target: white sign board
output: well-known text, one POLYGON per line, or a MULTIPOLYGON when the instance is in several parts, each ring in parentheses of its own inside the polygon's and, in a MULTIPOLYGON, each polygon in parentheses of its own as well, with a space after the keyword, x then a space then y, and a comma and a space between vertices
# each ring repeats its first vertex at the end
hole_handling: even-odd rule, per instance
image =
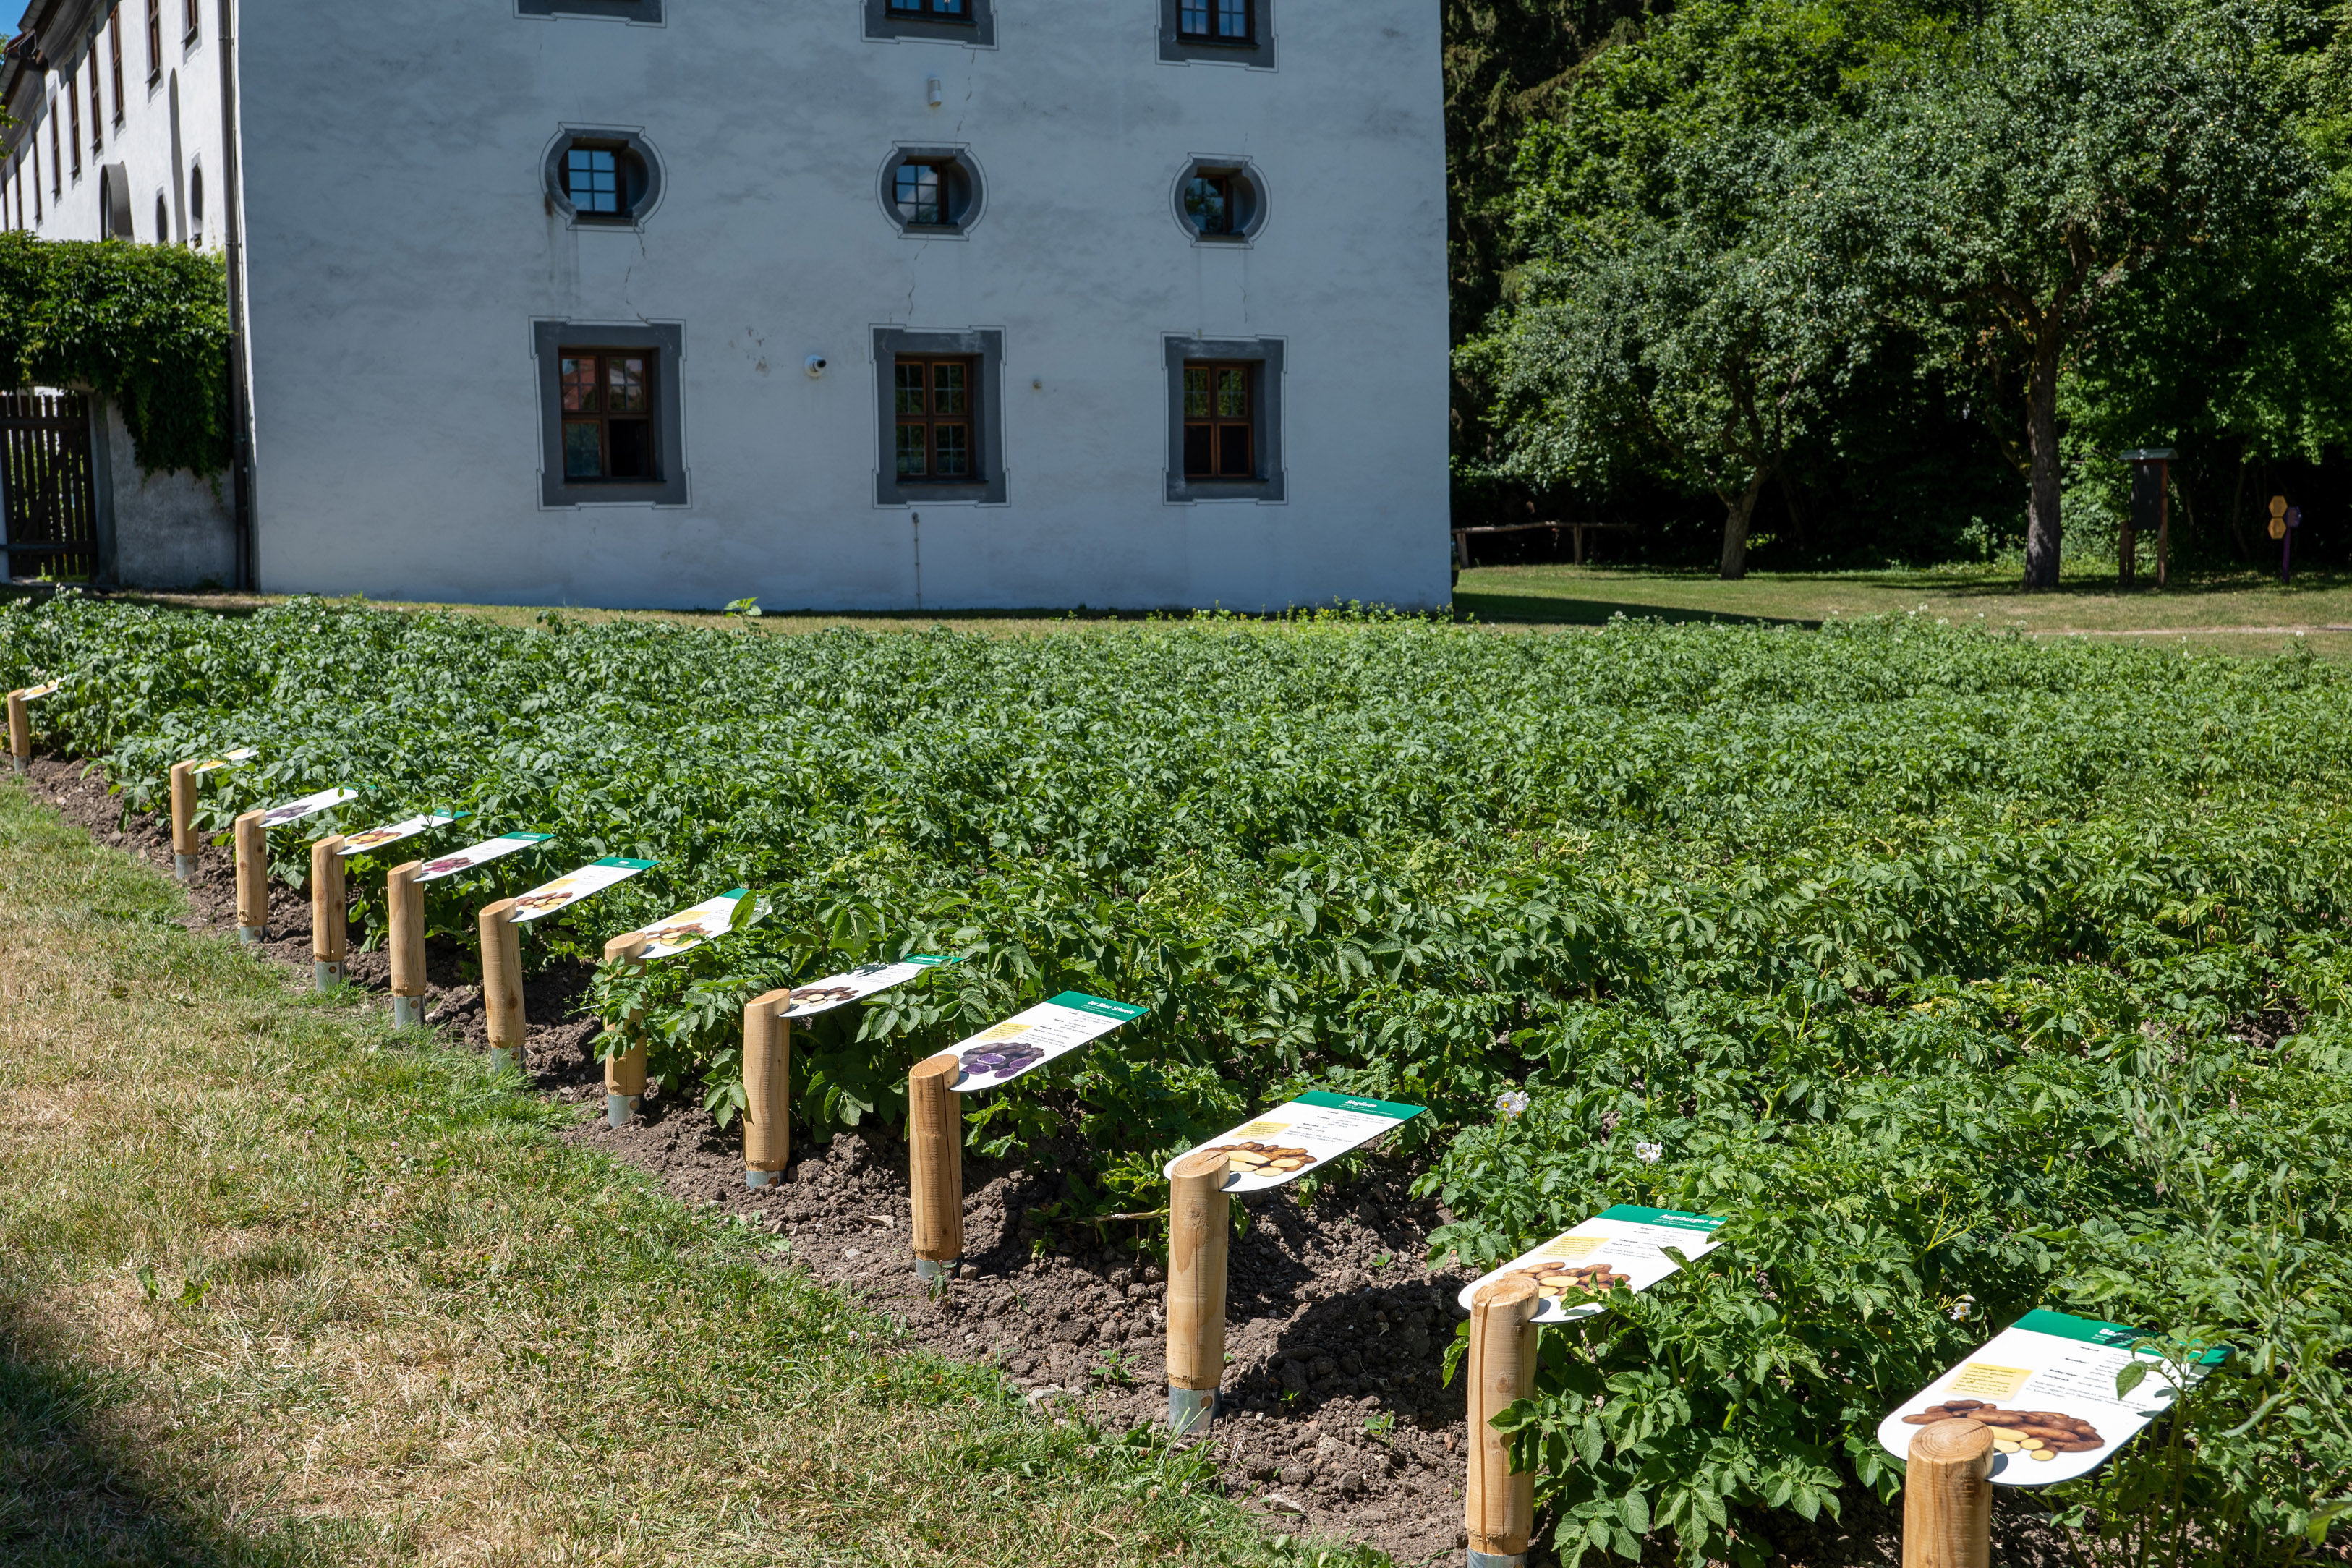
POLYGON ((1458 1294, 1461 1307, 1470 1309, 1479 1288, 1515 1274, 1534 1279, 1543 1298, 1536 1323, 1565 1322, 1600 1313, 1611 1290, 1620 1285, 1637 1294, 1678 1271, 1680 1266, 1663 1250, 1670 1246, 1693 1261, 1720 1245, 1712 1235, 1725 1221, 1722 1217, 1629 1205, 1614 1205, 1473 1281, 1458 1294))
MULTIPOLYGON (((2035 1309, 1885 1417, 1877 1432, 1883 1448, 1906 1458, 1912 1436, 1922 1426, 1948 1419, 1978 1420, 1992 1429, 1996 1446, 1993 1483, 2011 1486, 2046 1486, 2086 1475, 2168 1407, 2179 1393, 2156 1355, 2131 1349, 2144 1335, 2128 1327, 2035 1309), (2149 1371, 2127 1394, 2116 1394, 2117 1374, 2137 1362, 2149 1371)), ((2190 1381, 2228 1356, 2226 1348, 2207 1352, 2190 1381)))
POLYGON ((1423 1112, 1423 1107, 1312 1090, 1169 1161, 1162 1173, 1172 1178, 1176 1165, 1195 1152, 1220 1151, 1228 1153, 1227 1191, 1247 1193, 1282 1185, 1312 1166, 1321 1165, 1385 1134, 1423 1112))
POLYGON ((641 956, 647 961, 676 955, 730 931, 747 889, 738 888, 682 910, 662 921, 625 934, 644 937, 647 944, 641 956))
POLYGON ((463 820, 466 813, 434 812, 346 837, 339 855, 350 857, 381 848, 463 820))
POLYGON ((520 925, 559 911, 657 865, 656 861, 605 858, 515 898, 511 923, 520 925))
POLYGON ((236 766, 252 760, 259 755, 257 748, 247 747, 232 751, 220 757, 202 762, 191 770, 192 774, 199 774, 236 766))
POLYGON ((29 702, 47 697, 61 689, 60 683, 52 682, 42 685, 21 689, 17 694, 23 700, 29 702))
POLYGON ((934 967, 959 963, 958 958, 915 953, 898 963, 874 964, 792 988, 790 1007, 781 1016, 789 1018, 813 1016, 906 983, 934 967))
POLYGON ((963 1069, 951 1088, 960 1092, 974 1092, 1003 1086, 1051 1060, 1080 1047, 1144 1014, 1147 1008, 1067 991, 987 1029, 951 1048, 963 1069))
POLYGON ((261 826, 266 829, 283 826, 324 812, 357 797, 358 791, 338 788, 322 791, 267 810, 262 816, 261 826))
POLYGON ((552 835, 522 833, 504 835, 442 858, 424 863, 416 879, 420 884, 436 880, 474 869, 517 852, 534 847, 550 840, 552 835))

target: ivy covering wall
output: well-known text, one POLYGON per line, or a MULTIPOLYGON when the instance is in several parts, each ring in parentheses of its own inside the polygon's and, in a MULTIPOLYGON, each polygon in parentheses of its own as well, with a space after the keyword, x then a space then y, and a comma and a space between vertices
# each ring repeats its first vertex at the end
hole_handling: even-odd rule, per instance
POLYGON ((203 479, 226 469, 230 457, 229 322, 225 260, 215 253, 117 241, 45 241, 13 231, 0 235, 0 385, 58 385, 94 389, 116 405, 132 438, 136 461, 143 473, 187 470, 203 479))

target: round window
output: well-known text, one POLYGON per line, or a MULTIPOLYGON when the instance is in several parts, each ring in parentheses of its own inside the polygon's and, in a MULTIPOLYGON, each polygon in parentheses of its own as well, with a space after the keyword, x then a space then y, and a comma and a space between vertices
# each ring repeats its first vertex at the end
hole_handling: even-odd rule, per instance
POLYGON ((1266 210, 1263 184, 1253 167, 1244 161, 1195 160, 1183 172, 1177 184, 1175 206, 1179 222, 1199 242, 1213 243, 1247 241, 1262 227, 1266 210))
POLYGON ((884 167, 880 195, 885 212, 904 235, 955 236, 963 233, 977 218, 981 206, 981 181, 969 155, 956 149, 902 148, 897 151, 884 167))
POLYGON ((546 182, 550 197, 575 222, 585 225, 632 225, 641 220, 653 207, 661 184, 658 166, 644 142, 632 132, 575 131, 556 141, 546 161, 546 182))

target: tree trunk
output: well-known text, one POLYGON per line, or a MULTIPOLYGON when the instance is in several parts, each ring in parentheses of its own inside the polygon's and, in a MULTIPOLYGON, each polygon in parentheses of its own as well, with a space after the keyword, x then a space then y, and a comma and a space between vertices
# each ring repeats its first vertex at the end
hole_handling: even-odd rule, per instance
POLYGON ((2030 591, 2058 586, 2061 553, 2061 470, 2055 405, 2060 329, 2054 307, 2037 341, 2028 395, 2028 431, 2031 458, 2030 494, 2024 587, 2030 591))
POLYGON ((1758 467, 1737 500, 1727 501, 1727 514, 1719 575, 1723 580, 1737 580, 1745 577, 1747 544, 1753 515, 1761 490, 1771 472, 1770 467, 1758 467))

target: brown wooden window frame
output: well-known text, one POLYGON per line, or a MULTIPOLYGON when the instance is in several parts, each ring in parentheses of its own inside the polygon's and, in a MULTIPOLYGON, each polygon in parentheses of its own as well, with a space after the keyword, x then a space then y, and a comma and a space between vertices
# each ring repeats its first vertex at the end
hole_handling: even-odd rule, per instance
POLYGON ((147 80, 151 85, 160 81, 163 72, 163 44, 162 13, 163 0, 147 0, 147 40, 149 51, 150 69, 147 80))
POLYGON ((110 48, 110 71, 113 93, 113 122, 119 128, 124 123, 126 116, 125 88, 122 32, 120 9, 110 12, 109 27, 110 48))
POLYGON ((1186 360, 1182 366, 1184 478, 1187 482, 1253 482, 1260 478, 1256 443, 1256 404, 1262 364, 1253 361, 1186 360), (1209 467, 1196 468, 1194 446, 1196 431, 1209 467), (1239 388, 1238 413, 1225 395, 1235 384, 1239 388), (1240 462, 1238 468, 1229 463, 1237 436, 1240 462), (1201 398, 1195 405, 1195 376, 1200 378, 1201 398))
POLYGON ((66 141, 71 154, 70 172, 75 178, 79 178, 82 166, 80 135, 81 104, 78 69, 68 71, 64 83, 68 120, 66 141))
POLYGON ((568 486, 612 484, 639 486, 661 483, 659 353, 654 349, 603 346, 583 343, 557 350, 558 448, 563 462, 562 484, 568 486), (642 472, 614 474, 614 426, 635 427, 642 451, 642 472), (611 365, 614 360, 637 361, 634 406, 616 409, 607 406, 612 395, 611 365), (573 429, 595 428, 599 471, 593 475, 573 472, 573 429), (575 383, 575 366, 583 363, 593 366, 583 383, 575 383), (583 390, 593 406, 574 406, 574 399, 583 390))
POLYGON ((905 485, 984 483, 980 405, 983 363, 978 356, 960 354, 901 353, 892 361, 893 443, 889 458, 895 482, 905 485), (941 471, 942 433, 952 431, 965 465, 959 472, 941 471), (910 474, 905 468, 908 435, 918 431, 923 471, 910 474), (951 390, 940 385, 941 372, 954 371, 961 385, 951 390), (919 372, 913 406, 909 406, 908 370, 919 372), (952 395, 957 400, 950 407, 940 405, 952 395))
POLYGON ((199 37, 201 24, 201 0, 184 0, 184 40, 192 42, 199 37))
POLYGON ((89 97, 91 123, 91 151, 94 156, 102 153, 104 138, 104 109, 100 51, 97 38, 93 35, 89 52, 89 97))

